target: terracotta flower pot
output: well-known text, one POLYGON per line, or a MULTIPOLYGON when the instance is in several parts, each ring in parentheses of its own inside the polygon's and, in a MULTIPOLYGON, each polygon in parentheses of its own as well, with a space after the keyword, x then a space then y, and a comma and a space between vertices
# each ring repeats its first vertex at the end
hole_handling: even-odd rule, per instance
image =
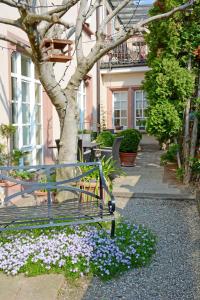
POLYGON ((130 167, 134 166, 134 165, 136 158, 137 154, 136 152, 132 153, 130 153, 120 152, 120 157, 121 165, 126 167, 130 167))

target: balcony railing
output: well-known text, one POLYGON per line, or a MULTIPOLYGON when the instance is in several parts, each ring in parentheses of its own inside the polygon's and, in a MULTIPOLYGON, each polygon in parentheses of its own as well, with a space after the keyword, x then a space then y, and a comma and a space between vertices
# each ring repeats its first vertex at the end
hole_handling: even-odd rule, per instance
POLYGON ((101 68, 112 68, 125 67, 138 66, 142 65, 142 66, 146 65, 147 55, 147 47, 144 42, 128 42, 122 44, 118 46, 103 57, 101 61, 101 68))

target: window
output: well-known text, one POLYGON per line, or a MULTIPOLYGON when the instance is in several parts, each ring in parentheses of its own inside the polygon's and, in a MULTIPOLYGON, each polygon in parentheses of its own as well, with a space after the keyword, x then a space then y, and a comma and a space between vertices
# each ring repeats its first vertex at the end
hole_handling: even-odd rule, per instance
POLYGON ((125 90, 124 92, 114 92, 113 95, 113 125, 116 126, 122 126, 127 127, 128 123, 128 94, 125 90))
POLYGON ((145 129, 145 124, 146 120, 145 115, 145 110, 147 106, 146 95, 144 91, 140 90, 136 91, 135 92, 135 127, 139 129, 145 129))
POLYGON ((86 101, 86 87, 84 81, 82 81, 79 87, 79 89, 77 95, 77 100, 79 111, 79 130, 81 130, 85 129, 85 117, 86 101))
POLYGON ((34 65, 30 59, 22 54, 14 52, 11 57, 11 63, 12 107, 12 122, 16 127, 16 133, 13 140, 13 147, 23 150, 27 153, 23 160, 23 164, 37 164, 42 163, 43 152, 42 143, 43 145, 42 136, 42 93, 40 81, 36 79, 36 74, 35 70, 34 65))

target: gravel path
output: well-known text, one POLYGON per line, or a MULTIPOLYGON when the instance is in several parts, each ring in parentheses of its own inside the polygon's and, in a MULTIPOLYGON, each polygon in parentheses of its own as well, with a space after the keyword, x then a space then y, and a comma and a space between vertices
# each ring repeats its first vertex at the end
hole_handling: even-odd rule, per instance
MULTIPOLYGON (((158 238, 157 252, 150 266, 139 270, 134 269, 126 273, 122 276, 105 283, 96 278, 91 281, 86 289, 80 299, 89 300, 109 300, 113 299, 140 300, 186 300, 200 300, 200 230, 199 217, 195 201, 182 201, 143 199, 132 199, 125 201, 125 199, 118 199, 119 211, 131 221, 144 224, 150 228, 157 234, 158 238)), ((79 300, 77 295, 76 300, 79 300)), ((69 299, 68 297, 62 299, 69 299)))

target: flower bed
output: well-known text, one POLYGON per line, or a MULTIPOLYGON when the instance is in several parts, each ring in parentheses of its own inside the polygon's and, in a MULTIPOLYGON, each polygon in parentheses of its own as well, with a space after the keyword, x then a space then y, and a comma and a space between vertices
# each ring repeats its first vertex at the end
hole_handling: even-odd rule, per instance
POLYGON ((115 239, 111 239, 105 229, 100 229, 94 226, 84 226, 68 227, 60 229, 52 229, 25 231, 12 234, 3 233, 0 239, 0 269, 7 274, 15 275, 19 273, 24 273, 29 276, 48 273, 63 273, 68 277, 79 277, 88 274, 96 275, 104 279, 109 279, 115 275, 134 267, 139 267, 144 266, 150 262, 152 256, 155 251, 155 236, 147 229, 142 226, 127 224, 129 223, 117 223, 115 239))

